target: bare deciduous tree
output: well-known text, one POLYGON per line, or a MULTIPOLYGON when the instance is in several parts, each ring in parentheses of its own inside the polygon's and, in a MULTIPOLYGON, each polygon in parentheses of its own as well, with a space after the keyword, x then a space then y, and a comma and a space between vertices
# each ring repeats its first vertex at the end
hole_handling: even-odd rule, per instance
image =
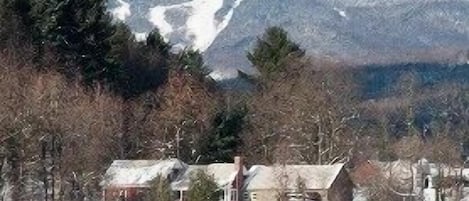
POLYGON ((275 150, 279 141, 286 141, 289 145, 289 150, 296 151, 296 158, 301 161, 313 164, 327 164, 345 160, 349 156, 354 139, 350 127, 350 122, 359 117, 354 105, 353 84, 350 78, 331 64, 326 62, 319 68, 304 60, 293 60, 289 62, 288 72, 284 72, 275 79, 266 84, 254 97, 249 104, 250 115, 248 115, 249 126, 244 136, 245 149, 258 156, 264 156, 253 160, 269 163, 275 161, 274 156, 275 150))
POLYGON ((1 66, 0 70, 2 75, 0 79, 1 90, 7 96, 2 96, 0 109, 3 113, 2 120, 0 124, 0 149, 5 150, 1 161, 8 161, 2 168, 7 170, 6 179, 10 187, 6 193, 12 195, 7 199, 20 200, 83 200, 81 199, 73 199, 72 192, 80 191, 86 197, 98 195, 96 190, 86 192, 86 189, 96 189, 99 178, 94 174, 103 169, 102 161, 111 161, 116 150, 113 145, 113 140, 121 125, 119 109, 121 105, 119 99, 100 91, 92 92, 86 91, 76 82, 68 82, 61 76, 55 73, 45 72, 36 72, 27 60, 23 63, 4 55, 0 61, 1 66))

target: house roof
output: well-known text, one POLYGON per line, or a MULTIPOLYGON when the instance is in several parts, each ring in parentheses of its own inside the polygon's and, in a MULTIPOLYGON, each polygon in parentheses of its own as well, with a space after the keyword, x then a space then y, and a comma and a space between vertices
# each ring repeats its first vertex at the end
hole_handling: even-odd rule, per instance
POLYGON ((258 190, 275 189, 281 187, 283 182, 284 187, 288 189, 296 189, 298 178, 303 179, 306 189, 329 189, 345 165, 341 163, 340 164, 328 165, 297 165, 275 166, 267 166, 259 165, 253 166, 250 170, 250 175, 247 181, 246 190, 258 190))
MULTIPOLYGON (((233 182, 237 174, 237 172, 234 163, 213 163, 215 164, 203 165, 190 165, 183 175, 182 175, 171 184, 173 190, 188 190, 190 182, 190 178, 199 170, 204 171, 209 175, 213 176, 215 181, 219 187, 223 188, 233 182)), ((243 165, 243 174, 247 175, 248 171, 243 165)))
POLYGON ((169 159, 165 160, 118 160, 114 161, 108 169, 105 174, 104 179, 101 183, 102 186, 109 186, 132 187, 147 187, 149 182, 159 175, 167 176, 174 170, 181 170, 187 168, 187 164, 184 163, 177 159, 169 159))

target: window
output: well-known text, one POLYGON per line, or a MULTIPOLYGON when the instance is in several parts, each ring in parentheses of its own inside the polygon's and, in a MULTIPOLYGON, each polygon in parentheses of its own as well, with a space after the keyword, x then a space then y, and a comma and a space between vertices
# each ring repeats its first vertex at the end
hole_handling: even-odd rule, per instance
POLYGON ((319 193, 315 192, 309 192, 305 194, 296 192, 290 192, 285 194, 286 198, 290 201, 322 201, 321 195, 319 193))
POLYGON ((230 196, 231 196, 230 199, 232 201, 238 201, 237 196, 238 198, 238 194, 236 189, 231 189, 230 196))
POLYGON ((121 201, 126 201, 127 199, 127 190, 120 190, 119 195, 119 196, 118 200, 121 201))
POLYGON ((251 201, 256 201, 257 199, 257 193, 251 193, 250 197, 251 201))
POLYGON ((294 192, 290 193, 287 193, 285 194, 286 198, 290 201, 300 201, 304 200, 303 198, 303 194, 294 192))
POLYGON ((307 193, 307 195, 305 196, 307 196, 306 200, 315 201, 322 201, 322 196, 317 192, 313 192, 311 193, 307 193))
POLYGON ((248 192, 244 192, 243 195, 243 200, 245 201, 249 201, 249 193, 248 192))
POLYGON ((182 195, 181 196, 182 192, 183 191, 173 191, 172 194, 175 199, 179 200, 180 199, 182 195))

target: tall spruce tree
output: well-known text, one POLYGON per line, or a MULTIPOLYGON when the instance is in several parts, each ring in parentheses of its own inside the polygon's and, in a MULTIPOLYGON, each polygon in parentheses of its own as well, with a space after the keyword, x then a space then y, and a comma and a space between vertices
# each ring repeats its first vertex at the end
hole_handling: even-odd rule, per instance
POLYGON ((23 43, 30 41, 30 37, 28 33, 30 32, 29 28, 31 24, 31 20, 28 14, 31 8, 31 4, 30 0, 0 0, 0 47, 7 48, 13 48, 11 47, 7 47, 7 45, 23 45, 23 43))
POLYGON ((148 34, 146 41, 146 46, 151 49, 154 50, 158 51, 160 54, 167 57, 169 55, 169 51, 171 47, 168 43, 164 41, 164 39, 159 32, 159 30, 157 29, 155 29, 148 34))
POLYGON ((14 45, 21 46, 33 44, 35 66, 44 68, 43 62, 49 63, 50 58, 54 58, 52 62, 60 65, 53 65, 54 69, 64 74, 69 78, 78 78, 89 86, 99 83, 103 84, 127 99, 158 87, 166 81, 168 70, 167 66, 172 57, 169 51, 171 47, 156 30, 152 31, 145 42, 137 42, 133 34, 125 24, 113 21, 106 9, 105 0, 0 0, 0 44, 1 48, 10 48, 14 45))
POLYGON ((184 70, 192 75, 200 78, 204 78, 208 75, 209 75, 211 71, 207 68, 204 63, 203 58, 199 51, 190 49, 186 49, 179 54, 179 59, 178 61, 182 66, 184 70))
POLYGON ((241 143, 240 134, 242 130, 244 122, 245 122, 244 118, 247 113, 246 107, 240 107, 230 111, 223 111, 218 113, 215 117, 212 124, 212 129, 207 139, 202 139, 204 143, 200 143, 204 146, 200 149, 203 150, 201 154, 202 155, 201 162, 209 163, 216 162, 230 162, 236 154, 237 149, 241 143))
POLYGON ((284 63, 288 57, 301 57, 304 55, 304 51, 300 49, 299 45, 293 42, 289 39, 286 31, 279 27, 269 27, 266 31, 262 37, 258 38, 256 45, 252 52, 248 53, 247 56, 250 61, 260 72, 264 76, 268 77, 277 72, 284 70, 284 63))
MULTIPOLYGON (((122 91, 122 95, 126 98, 131 98, 139 95, 147 91, 157 88, 167 81, 169 60, 172 58, 169 52, 171 46, 165 42, 157 30, 150 32, 145 42, 135 42, 134 40, 126 47, 129 49, 123 52, 127 52, 127 56, 121 59, 124 61, 123 68, 126 76, 124 82, 121 82, 120 88, 122 91)), ((123 47, 119 47, 118 49, 123 47)))
POLYGON ((66 67, 62 70, 66 75, 74 76, 81 73, 84 83, 91 84, 95 81, 104 82, 114 87, 122 75, 121 65, 119 61, 108 54, 110 50, 110 45, 109 40, 112 36, 115 30, 111 22, 111 17, 106 13, 105 0, 36 0, 33 5, 30 14, 31 18, 34 22, 34 38, 40 49, 48 45, 52 46, 60 56, 60 60, 66 67), (78 68, 72 68, 78 65, 78 68))

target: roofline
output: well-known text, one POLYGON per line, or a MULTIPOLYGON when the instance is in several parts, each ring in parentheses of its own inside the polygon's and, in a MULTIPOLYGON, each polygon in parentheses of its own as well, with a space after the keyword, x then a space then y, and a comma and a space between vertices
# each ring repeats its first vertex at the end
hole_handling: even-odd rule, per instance
POLYGON ((127 184, 115 185, 109 184, 111 185, 103 185, 104 190, 105 189, 120 188, 150 188, 151 186, 147 184, 127 184))
MULTIPOLYGON (((285 165, 288 166, 293 166, 291 167, 298 166, 340 166, 339 171, 335 173, 334 179, 329 183, 325 186, 327 187, 323 189, 307 189, 310 190, 325 190, 330 189, 337 179, 339 175, 342 170, 346 171, 344 167, 345 167, 345 163, 334 163, 336 164, 324 165, 285 165)), ((254 175, 248 177, 249 182, 246 183, 250 183, 250 180, 254 177, 256 176, 258 170, 256 169, 259 167, 264 167, 271 168, 275 166, 269 165, 271 166, 263 165, 254 165, 247 171, 250 172, 252 168, 254 175)), ((244 184, 243 187, 243 189, 250 190, 267 190, 276 189, 274 188, 249 188, 249 184, 244 184)), ((347 172, 346 172, 347 174, 349 173, 347 172)))
MULTIPOLYGON (((247 188, 244 190, 251 191, 257 191, 272 190, 276 190, 279 188, 257 188, 251 189, 247 188)), ((304 190, 308 190, 306 191, 311 190, 315 191, 322 190, 329 190, 330 188, 319 189, 315 188, 307 188, 304 190)), ((283 190, 297 190, 296 188, 292 188, 290 189, 287 188, 283 190)))
MULTIPOLYGON (((336 182, 339 175, 342 171, 345 171, 346 175, 347 174, 349 173, 345 170, 344 166, 345 168, 345 163, 339 163, 335 164, 332 165, 340 165, 340 169, 339 170, 336 174, 334 178, 330 184, 327 185, 328 189, 330 189, 335 182, 336 182)), ((349 180, 351 179, 348 176, 349 180)), ((352 183, 353 185, 353 182, 352 183)))

